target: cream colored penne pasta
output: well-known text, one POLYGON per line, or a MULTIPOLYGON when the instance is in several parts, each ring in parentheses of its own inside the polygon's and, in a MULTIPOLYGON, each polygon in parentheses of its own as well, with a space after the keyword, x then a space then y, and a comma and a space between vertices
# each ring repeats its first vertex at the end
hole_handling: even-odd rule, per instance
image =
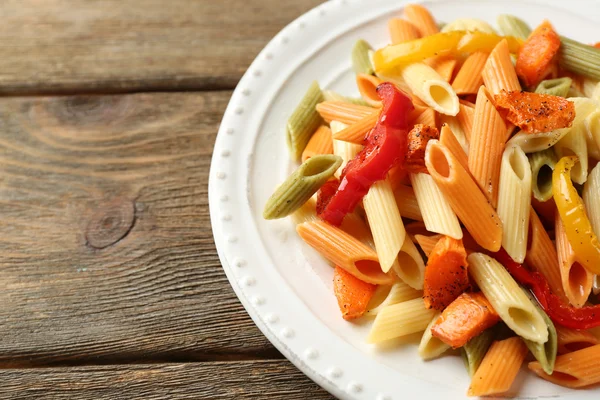
POLYGON ((316 105, 316 110, 326 122, 337 121, 347 124, 351 124, 358 121, 367 116, 375 113, 379 113, 379 109, 367 106, 363 106, 351 103, 339 101, 324 101, 316 105))
POLYGON ((503 119, 494 106, 492 95, 482 86, 478 93, 474 114, 473 127, 470 139, 468 162, 470 172, 475 179, 479 187, 494 207, 497 205, 499 180, 501 161, 506 139, 506 126, 503 119))
POLYGON ((410 22, 406 20, 398 18, 393 18, 388 21, 388 28, 390 35, 391 40, 391 44, 397 44, 412 40, 417 39, 421 37, 419 30, 410 22))
POLYGON ((588 176, 588 178, 583 188, 582 197, 585 207, 586 213, 589 219, 595 234, 598 236, 600 233, 600 205, 599 201, 600 197, 600 164, 597 164, 591 171, 588 176))
POLYGON ((591 291, 593 283, 593 274, 586 270, 580 263, 576 261, 575 254, 568 240, 561 218, 557 213, 555 220, 555 240, 563 288, 569 303, 575 307, 582 308, 585 304, 591 291))
POLYGON ((405 18, 415 26, 418 30, 422 36, 426 36, 434 34, 439 32, 439 29, 435 20, 429 11, 424 7, 420 5, 414 4, 409 4, 404 7, 404 14, 405 18))
POLYGON ((529 363, 529 369, 541 377, 555 384, 571 388, 579 388, 595 384, 600 383, 600 368, 598 368, 598 359, 600 359, 600 344, 566 354, 557 357, 553 374, 549 375, 544 372, 541 366, 537 361, 529 363))
POLYGON ((422 298, 418 298, 393 305, 387 306, 380 310, 375 319, 367 340, 370 343, 377 343, 415 333, 424 331, 436 313, 436 311, 427 309, 422 298))
POLYGON ((374 183, 364 197, 363 202, 365 211, 374 240, 380 264, 383 271, 388 272, 396 259, 406 237, 406 234, 399 210, 397 206, 391 186, 388 180, 382 180, 374 183))
POLYGON ((430 360, 438 357, 451 348, 450 346, 439 339, 433 336, 431 332, 431 328, 437 320, 441 314, 440 312, 437 312, 425 330, 422 337, 418 348, 418 352, 420 356, 423 360, 430 360))
POLYGON ((379 118, 379 113, 375 114, 369 115, 354 123, 349 125, 342 129, 337 131, 333 136, 334 140, 347 142, 362 146, 362 144, 368 132, 372 130, 379 118))
POLYGON ((310 139, 303 152, 302 153, 302 162, 306 161, 309 158, 316 155, 331 154, 333 153, 333 149, 332 136, 331 130, 327 126, 321 125, 315 132, 310 139))
POLYGON ((459 163, 468 171, 468 162, 467 155, 463 149, 461 145, 448 124, 444 124, 441 129, 440 134, 440 143, 448 148, 452 154, 456 157, 459 163))
POLYGON ((527 348, 522 340, 518 336, 500 341, 495 341, 490 347, 473 377, 467 394, 470 396, 486 396, 500 394, 507 392, 511 387, 523 363, 528 352, 527 348))
POLYGON ((458 97, 448 82, 441 77, 434 69, 423 63, 414 63, 402 68, 401 72, 403 80, 407 83, 412 93, 430 107, 442 114, 456 116, 459 111, 459 101, 458 97))
POLYGON ((381 101, 378 95, 376 90, 378 86, 382 81, 377 77, 369 74, 360 73, 356 75, 356 81, 357 87, 362 97, 368 105, 378 108, 382 105, 381 101))
POLYGON ((371 248, 357 239, 340 229, 321 221, 315 221, 302 223, 296 227, 297 232, 303 240, 334 264, 342 268, 359 279, 372 284, 389 284, 393 283, 394 279, 391 275, 383 272, 380 267, 376 252, 371 248))
MULTIPOLYGON (((359 153, 363 146, 356 144, 344 141, 334 139, 332 140, 333 152, 334 154, 340 156, 342 160, 342 163, 335 173, 335 177, 339 179, 340 176, 348 161, 355 157, 359 153)), ((339 132, 349 127, 347 125, 338 121, 331 121, 330 125, 332 134, 334 136, 339 132)))
POLYGON ((444 236, 439 234, 429 236, 417 234, 415 236, 415 240, 419 245, 424 254, 428 257, 433 250, 438 241, 444 236))
POLYGON ((564 327, 557 324, 556 326, 558 349, 558 354, 565 354, 600 344, 600 339, 591 333, 585 330, 577 330, 564 327))
POLYGON ((458 95, 471 94, 476 94, 483 83, 482 73, 488 57, 488 54, 483 52, 474 52, 468 56, 458 72, 452 83, 452 86, 458 95))
POLYGON ((463 235, 458 219, 450 204, 434 180, 429 174, 421 173, 411 173, 409 176, 425 225, 428 231, 449 236, 455 239, 461 239, 463 235))
POLYGON ((517 146, 506 147, 503 154, 500 172, 499 193, 497 212, 503 224, 503 231, 502 246, 516 263, 523 263, 526 254, 529 220, 529 214, 531 206, 531 190, 532 180, 529 160, 523 151, 517 146))
POLYGON ((486 87, 492 94, 499 94, 501 90, 512 91, 520 91, 521 87, 511 59, 507 40, 505 39, 498 43, 489 56, 482 71, 483 80, 486 87))
POLYGON ((586 143, 588 152, 588 156, 596 160, 600 160, 600 110, 596 109, 596 110, 592 112, 585 118, 584 123, 585 128, 587 136, 586 137, 586 143))
POLYGON ((413 288, 419 290, 423 289, 425 263, 421 255, 409 236, 407 235, 401 248, 396 261, 393 263, 392 268, 399 278, 413 288))
POLYGON ((423 218, 419 206, 418 202, 412 187, 400 184, 399 183, 394 191, 394 194, 398 208, 402 217, 412 219, 412 220, 423 221, 423 218))
POLYGON ((554 131, 542 133, 530 133, 519 131, 507 142, 507 146, 512 145, 518 145, 526 153, 533 153, 549 149, 557 143, 569 132, 569 128, 562 128, 554 131))
POLYGON ((491 251, 499 251, 502 238, 502 222, 469 173, 465 170, 457 159, 448 149, 436 140, 430 140, 427 146, 425 160, 428 171, 460 220, 477 243, 484 248, 491 251))
POLYGON ((445 25, 441 30, 441 32, 460 31, 477 31, 485 33, 494 34, 496 33, 492 27, 486 22, 482 20, 473 18, 459 18, 445 25))
MULTIPOLYGON (((423 293, 421 290, 417 290, 402 281, 398 281, 390 286, 379 286, 378 289, 385 295, 382 300, 374 305, 369 304, 371 306, 365 314, 368 317, 374 317, 385 307, 422 297, 423 293)), ((376 299, 376 295, 372 296, 376 299)))
POLYGON ((334 91, 330 90, 322 90, 324 101, 331 102, 337 102, 348 103, 363 106, 369 106, 362 98, 355 98, 342 95, 334 91))
POLYGON ((468 137, 461 123, 457 117, 449 116, 441 114, 439 119, 439 123, 443 126, 444 124, 448 126, 452 131, 455 137, 460 144, 465 154, 468 154, 469 148, 469 144, 468 137))
POLYGON ((545 320, 536 307, 502 265, 492 258, 482 253, 473 253, 468 256, 469 272, 479 287, 500 317, 513 331, 522 337, 537 343, 545 343, 548 339, 548 330, 545 320))

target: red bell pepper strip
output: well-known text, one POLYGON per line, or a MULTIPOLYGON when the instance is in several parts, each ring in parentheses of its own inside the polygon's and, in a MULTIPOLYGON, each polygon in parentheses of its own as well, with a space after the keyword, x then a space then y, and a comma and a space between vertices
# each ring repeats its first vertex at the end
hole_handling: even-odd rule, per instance
POLYGON ((503 265, 516 281, 523 285, 530 287, 542 308, 554 322, 566 327, 574 329, 589 329, 595 327, 600 326, 600 305, 588 306, 581 308, 576 308, 564 303, 558 296, 551 292, 550 288, 546 280, 540 273, 527 270, 521 264, 515 263, 503 248, 498 252, 491 254, 498 261, 503 265))
POLYGON ((346 214, 353 211, 375 181, 384 179, 391 168, 404 159, 407 147, 408 121, 408 115, 414 108, 410 98, 389 82, 383 82, 377 88, 378 95, 382 101, 383 105, 378 122, 365 139, 365 147, 344 167, 340 184, 336 192, 319 215, 324 220, 332 225, 339 226, 346 214))

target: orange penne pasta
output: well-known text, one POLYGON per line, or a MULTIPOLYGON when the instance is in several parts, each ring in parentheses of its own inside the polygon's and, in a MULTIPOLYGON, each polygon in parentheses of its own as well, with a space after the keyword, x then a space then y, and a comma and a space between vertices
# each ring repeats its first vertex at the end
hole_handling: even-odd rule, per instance
POLYGON ((437 127, 437 113, 431 107, 427 107, 416 117, 412 123, 414 125, 421 124, 433 127, 437 127))
POLYGON ((397 44, 412 40, 417 39, 421 37, 419 30, 410 22, 406 20, 398 18, 393 18, 388 21, 388 27, 390 35, 391 40, 391 44, 397 44))
POLYGON ((486 87, 493 95, 499 94, 501 90, 512 91, 520 91, 521 87, 511 59, 507 40, 505 39, 497 44, 490 54, 486 62, 482 72, 483 81, 486 87))
POLYGON ((567 301, 563 288, 556 249, 536 212, 532 207, 530 210, 530 221, 527 249, 525 259, 525 263, 532 269, 540 273, 546 278, 553 293, 560 297, 563 301, 567 301))
POLYGON ((483 193, 495 208, 497 204, 501 160, 505 145, 506 131, 506 127, 501 116, 494 106, 491 95, 485 87, 481 87, 478 93, 475 107, 472 130, 469 142, 469 151, 468 160, 469 170, 483 193))
POLYGON ((468 396, 484 396, 504 393, 508 391, 512 385, 528 352, 527 347, 520 337, 514 337, 500 341, 495 341, 488 350, 480 365, 472 379, 468 392, 468 396))
POLYGON ((416 197, 412 188, 412 187, 400 184, 401 185, 397 185, 394 191, 395 200, 399 210, 402 217, 411 219, 419 221, 423 220, 416 197))
POLYGON ((365 282, 375 284, 392 284, 394 279, 391 274, 384 273, 381 269, 376 252, 371 248, 357 239, 340 229, 321 221, 300 223, 296 228, 297 232, 303 240, 335 265, 339 266, 357 278, 365 282))
POLYGON ((361 73, 356 75, 356 81, 358 89, 362 97, 370 106, 378 108, 382 106, 381 100, 377 94, 377 90, 378 85, 382 82, 378 77, 371 75, 361 73))
POLYGON ((457 64, 457 60, 454 58, 446 56, 441 56, 437 57, 432 57, 423 61, 428 65, 434 69, 442 78, 448 82, 452 80, 453 73, 455 68, 457 64))
POLYGON ((462 147, 456 138, 454 134, 449 125, 445 124, 441 127, 440 138, 440 143, 446 146, 452 153, 457 159, 460 164, 468 171, 468 161, 467 156, 462 147))
POLYGON ((415 240, 419 245, 421 249, 425 254, 428 258, 431 253, 435 247, 438 242, 445 235, 438 234, 430 236, 418 234, 417 233, 414 237, 415 240))
POLYGON ((333 146, 331 130, 327 126, 321 125, 315 132, 310 139, 302 154, 302 162, 315 155, 324 154, 333 154, 333 146))
POLYGON ((428 145, 425 158, 427 169, 459 218, 465 226, 468 231, 480 246, 491 251, 499 251, 502 238, 502 223, 495 211, 480 190, 473 178, 448 148, 437 141, 431 140, 428 145))
POLYGON ((558 324, 556 324, 558 354, 564 354, 576 351, 599 344, 600 344, 600 339, 588 331, 584 330, 577 330, 564 327, 558 324))
POLYGON ((422 36, 426 36, 434 34, 439 32, 438 26, 430 12, 424 7, 416 4, 410 4, 404 7, 404 16, 415 26, 422 36))
POLYGON ((348 103, 337 101, 326 101, 317 104, 316 109, 323 119, 328 123, 334 120, 347 124, 352 124, 367 116, 379 112, 379 110, 375 108, 348 103))
POLYGON ((471 134, 473 127, 474 114, 475 110, 475 105, 471 106, 472 103, 462 100, 459 103, 459 112, 456 117, 464 132, 467 139, 470 141, 471 134))
POLYGON ((482 72, 488 58, 488 54, 483 52, 476 52, 469 55, 459 70, 452 83, 452 86, 458 95, 471 94, 476 94, 483 82, 482 72))
POLYGON ((578 388, 595 384, 600 382, 600 368, 598 368, 598 361, 600 358, 600 344, 556 357, 554 372, 551 376, 545 373, 539 362, 529 362, 529 368, 539 376, 555 384, 571 388, 578 388))
POLYGON ((562 285, 565 294, 570 303, 574 306, 580 308, 584 306, 588 298, 592 288, 593 282, 593 275, 582 266, 579 262, 575 261, 575 255, 566 235, 565 229, 561 219, 557 212, 555 220, 555 239, 562 285))
POLYGON ((366 135, 375 125, 379 117, 379 113, 374 113, 364 117, 356 122, 353 123, 346 128, 338 132, 333 135, 333 139, 334 139, 361 145, 363 144, 366 135))

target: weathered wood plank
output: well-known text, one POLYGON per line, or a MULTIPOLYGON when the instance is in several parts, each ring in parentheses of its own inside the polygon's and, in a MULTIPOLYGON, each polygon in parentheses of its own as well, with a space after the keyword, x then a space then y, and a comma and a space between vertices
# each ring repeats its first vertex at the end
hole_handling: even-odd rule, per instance
POLYGON ((242 400, 246 399, 329 400, 334 398, 311 381, 286 360, 275 361, 215 362, 180 364, 122 365, 16 370, 0 370, 0 381, 2 385, 0 399, 16 399, 23 400, 43 398, 57 400, 66 399, 125 400, 202 399, 231 399, 242 400))
POLYGON ((250 63, 262 48, 281 28, 306 11, 322 2, 322 0, 298 0, 284 3, 274 0, 147 0, 141 2, 137 0, 2 0, 0 4, 0 55, 0 93, 52 93, 126 91, 224 89, 234 87, 250 63))
POLYGON ((164 93, 106 96, 0 98, 0 368, 58 363, 104 363, 122 360, 196 360, 259 357, 281 357, 254 325, 232 291, 221 268, 213 242, 207 203, 208 169, 218 124, 231 92, 208 92, 204 93, 164 93))

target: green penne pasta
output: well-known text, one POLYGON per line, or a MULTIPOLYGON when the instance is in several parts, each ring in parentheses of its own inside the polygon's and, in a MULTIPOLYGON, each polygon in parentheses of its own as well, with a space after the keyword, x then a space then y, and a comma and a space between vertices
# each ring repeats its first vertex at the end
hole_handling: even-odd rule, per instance
POLYGON ((568 77, 562 77, 564 78, 551 79, 540 82, 535 91, 535 93, 545 94, 550 95, 563 97, 567 97, 570 87, 571 89, 572 79, 568 77))
POLYGON ((324 121, 316 110, 316 105, 324 100, 322 92, 316 80, 311 85, 301 101, 288 120, 286 128, 286 135, 288 148, 290 152, 291 158, 295 161, 300 161, 302 153, 312 135, 316 130, 324 121))
POLYGON ((557 162, 557 158, 554 149, 550 148, 539 152, 531 153, 528 155, 532 173, 532 189, 534 197, 539 201, 544 202, 550 199, 553 195, 552 188, 552 174, 557 162))
POLYGON ((554 324, 543 310, 539 306, 536 299, 531 294, 528 290, 523 290, 530 298, 548 325, 548 340, 546 343, 542 344, 522 338, 532 354, 541 365, 544 371, 548 374, 552 374, 554 367, 557 354, 557 333, 554 324))
POLYGON ((298 209, 312 197, 317 191, 334 173, 340 166, 342 162, 341 157, 334 155, 319 155, 311 157, 307 160, 286 179, 275 191, 266 204, 263 213, 264 219, 275 219, 282 218, 292 213, 298 209))
POLYGON ((323 96, 325 101, 339 101, 358 105, 369 106, 369 104, 361 98, 356 98, 344 96, 336 92, 329 90, 323 90, 323 96))
POLYGON ((531 32, 531 30, 528 24, 519 18, 511 15, 504 14, 497 17, 497 22, 501 31, 504 36, 513 36, 524 40, 527 39, 531 32))
POLYGON ((482 360, 495 337, 495 328, 493 327, 486 330, 477 336, 473 338, 461 348, 461 352, 466 369, 471 377, 474 375, 482 360))
POLYGON ((352 54, 351 54, 353 69, 356 74, 362 73, 372 75, 374 71, 369 55, 369 51, 372 50, 371 46, 365 41, 361 39, 356 42, 352 50, 352 54))
POLYGON ((561 37, 561 44, 559 52, 559 64, 564 68, 570 71, 598 80, 600 80, 600 49, 587 45, 565 37, 561 37))

